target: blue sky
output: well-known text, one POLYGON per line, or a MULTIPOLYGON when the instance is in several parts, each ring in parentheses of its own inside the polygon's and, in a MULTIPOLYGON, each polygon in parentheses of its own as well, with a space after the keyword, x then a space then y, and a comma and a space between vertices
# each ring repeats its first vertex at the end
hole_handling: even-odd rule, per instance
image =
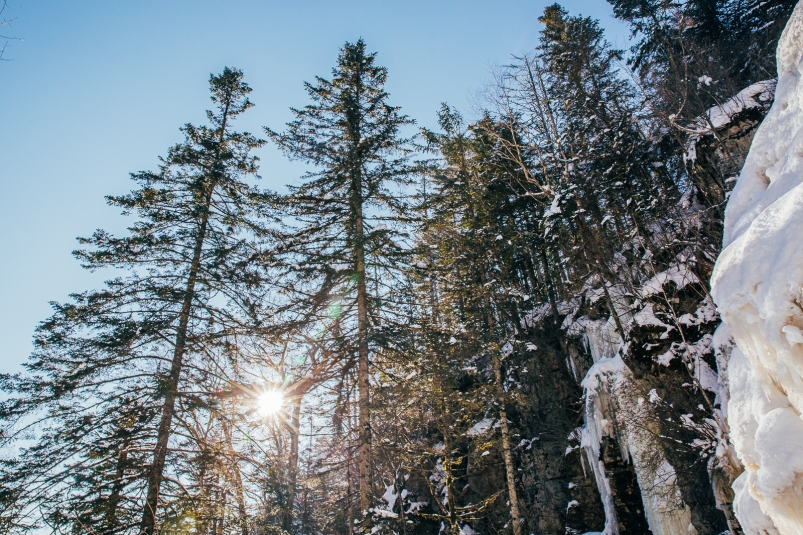
MULTIPOLYGON (((540 27, 537 18, 549 2, 544 0, 315 1, 199 0, 81 1, 10 0, 3 17, 15 20, 0 33, 24 39, 11 42, 0 68, 0 329, 0 372, 14 372, 30 353, 33 328, 50 314, 49 301, 66 301, 68 294, 100 286, 105 274, 86 273, 71 256, 76 236, 87 236, 97 227, 121 233, 128 222, 104 202, 103 195, 129 191, 128 172, 155 168, 168 147, 182 139, 178 128, 186 122, 202 122, 208 105, 208 75, 230 65, 244 70, 256 106, 236 126, 258 134, 264 124, 279 131, 290 116, 287 107, 307 104, 302 81, 329 75, 341 44, 363 38, 371 51, 378 51, 378 64, 388 67, 390 100, 422 126, 435 127, 436 111, 443 100, 470 116, 477 92, 489 78, 490 69, 534 47, 540 27)), ((613 44, 627 48, 628 31, 614 18, 605 0, 562 1, 569 12, 599 18, 613 44)), ((277 190, 300 175, 299 166, 288 163, 274 148, 261 150, 263 186, 277 190)))

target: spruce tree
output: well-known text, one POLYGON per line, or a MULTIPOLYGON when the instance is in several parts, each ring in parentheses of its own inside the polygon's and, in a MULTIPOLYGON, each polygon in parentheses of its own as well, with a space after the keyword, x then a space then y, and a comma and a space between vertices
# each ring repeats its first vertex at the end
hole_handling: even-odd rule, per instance
MULTIPOLYGON (((579 261, 585 263, 589 272, 610 284, 616 284, 615 278, 634 276, 617 270, 614 254, 624 249, 632 231, 648 239, 647 222, 657 217, 680 196, 666 166, 657 167, 652 164, 656 158, 654 142, 645 134, 648 126, 641 121, 634 91, 618 72, 617 61, 621 59, 621 52, 611 48, 605 40, 598 22, 586 17, 571 17, 561 6, 554 5, 546 8, 539 20, 545 25, 541 38, 539 54, 548 73, 546 91, 559 100, 560 144, 566 163, 555 190, 555 207, 547 215, 555 239, 578 240, 582 251, 579 261)), ((613 316, 620 323, 615 307, 610 303, 613 316)), ((623 336, 622 325, 617 326, 623 336)))
POLYGON ((116 237, 102 230, 78 241, 87 247, 74 253, 88 270, 118 268, 127 273, 107 281, 104 289, 72 295, 68 304, 53 303, 55 314, 37 328, 36 350, 27 365, 28 376, 2 376, 2 389, 11 397, 2 403, 5 443, 20 439, 39 427, 45 430, 37 444, 21 451, 20 464, 2 479, 17 478, 28 486, 17 498, 30 510, 62 493, 84 492, 91 512, 54 509, 75 531, 98 530, 104 533, 138 532, 153 535, 168 512, 159 498, 168 473, 171 489, 178 484, 185 458, 173 450, 172 436, 194 411, 209 412, 211 379, 225 366, 226 359, 237 359, 236 337, 251 334, 260 324, 260 302, 267 281, 254 260, 264 256, 264 197, 247 180, 256 176, 258 160, 250 152, 264 143, 252 135, 231 130, 234 119, 252 106, 246 95, 251 91, 239 70, 229 68, 209 78, 214 109, 207 112, 209 126, 184 125, 184 141, 169 150, 158 171, 131 174, 139 188, 127 195, 107 197, 109 204, 136 218, 126 237, 116 237), (139 527, 131 521, 138 508, 139 527), (25 462, 36 462, 26 471, 25 462))
POLYGON ((516 405, 515 396, 508 395, 503 385, 509 363, 502 348, 520 327, 519 306, 522 295, 517 263, 528 253, 520 248, 523 229, 518 220, 533 199, 518 196, 521 173, 514 163, 500 159, 494 151, 495 139, 486 135, 490 120, 487 116, 477 124, 465 127, 458 113, 444 105, 438 114, 443 133, 424 132, 426 139, 443 156, 442 166, 434 171, 431 189, 422 199, 421 207, 427 214, 423 237, 426 252, 421 262, 422 270, 433 279, 429 287, 423 286, 421 302, 432 303, 434 322, 424 322, 419 329, 431 339, 421 352, 429 362, 425 369, 437 369, 451 361, 453 369, 440 375, 457 375, 459 383, 471 384, 470 390, 452 383, 452 393, 446 388, 450 381, 437 379, 440 403, 463 401, 445 409, 446 416, 432 416, 440 425, 445 445, 441 466, 450 483, 454 477, 467 477, 461 472, 487 468, 488 447, 494 443, 495 462, 501 464, 504 487, 495 493, 482 495, 483 501, 471 503, 465 495, 471 481, 461 492, 451 488, 447 493, 459 492, 458 498, 448 500, 449 512, 443 511, 453 532, 458 533, 457 519, 462 517, 480 528, 492 526, 495 514, 512 519, 509 525, 515 535, 523 533, 525 504, 520 500, 521 494, 511 442, 517 424, 508 421, 508 409, 516 405), (476 436, 487 452, 476 452, 465 440, 467 428, 454 437, 458 421, 469 428, 477 421, 476 407, 470 413, 471 401, 483 408, 480 418, 499 423, 498 442, 493 429, 476 436), (492 504, 500 494, 507 494, 506 506, 492 504), (452 418, 450 412, 457 416, 457 421, 443 422, 452 418))
MULTIPOLYGON (((643 95, 649 104, 651 120, 661 125, 662 142, 668 150, 664 160, 668 166, 687 167, 699 202, 714 208, 712 229, 720 225, 730 184, 728 180, 741 165, 747 149, 727 143, 730 136, 717 133, 723 126, 711 123, 706 115, 708 111, 726 103, 741 91, 758 82, 766 82, 771 92, 776 71, 775 55, 778 39, 797 2, 792 0, 695 0, 684 2, 668 2, 653 0, 608 0, 616 17, 630 25, 634 42, 627 62, 634 68, 643 95), (707 152, 725 153, 730 166, 704 161, 707 152), (701 137, 714 146, 707 151, 695 151, 694 147, 701 137)), ((721 111, 739 118, 740 127, 751 130, 756 120, 760 121, 766 111, 760 107, 735 112, 725 107, 721 111)), ((713 231, 712 242, 722 241, 719 232, 713 231)))
POLYGON ((389 94, 384 90, 388 70, 375 64, 376 53, 367 53, 365 43, 361 40, 343 45, 330 81, 320 77, 305 86, 312 103, 300 109, 293 109, 295 120, 287 124, 287 130, 281 134, 266 128, 266 132, 288 156, 314 165, 318 169, 305 175, 303 184, 293 188, 283 203, 293 220, 291 236, 283 250, 291 261, 297 289, 304 289, 308 297, 299 292, 293 297, 298 307, 307 307, 311 318, 316 311, 328 311, 330 319, 337 318, 344 366, 356 365, 359 413, 357 462, 359 475, 360 511, 365 515, 373 504, 370 403, 371 358, 384 343, 383 336, 392 323, 392 313, 388 305, 406 255, 403 231, 405 202, 393 188, 410 182, 409 141, 402 137, 401 129, 413 122, 388 103, 389 94))
POLYGON ((636 41, 632 48, 631 64, 644 76, 657 75, 651 81, 661 83, 662 78, 678 74, 675 67, 684 62, 690 63, 686 72, 690 76, 683 82, 696 82, 700 73, 699 68, 719 66, 726 77, 733 77, 739 86, 770 77, 773 71, 775 45, 786 22, 797 2, 790 0, 694 0, 683 2, 665 2, 657 0, 607 0, 613 9, 614 15, 629 24, 636 41))

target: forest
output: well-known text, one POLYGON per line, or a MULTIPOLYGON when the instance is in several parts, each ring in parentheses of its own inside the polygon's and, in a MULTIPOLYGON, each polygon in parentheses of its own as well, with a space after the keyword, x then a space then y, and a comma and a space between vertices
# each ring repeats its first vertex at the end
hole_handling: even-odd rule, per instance
POLYGON ((610 45, 598 21, 550 4, 536 22, 541 35, 530 51, 493 70, 476 111, 441 105, 437 130, 419 127, 384 89, 390 74, 370 44, 358 39, 331 51, 333 70, 303 84, 308 100, 292 104, 293 121, 251 133, 237 130, 237 117, 258 114, 245 73, 231 65, 210 76, 207 123, 181 125, 182 142, 166 149, 156 170, 132 172, 130 193, 112 192, 105 199, 128 221, 121 236, 100 229, 81 239, 74 256, 84 269, 111 274, 98 289, 77 288, 67 302, 56 302, 34 333, 34 350, 19 373, 0 374, 0 534, 269 535, 803 534, 803 410, 802 209, 801 176, 803 91, 797 87, 803 50, 803 9, 790 0, 607 0, 632 33, 628 51, 610 45), (257 149, 272 145, 309 170, 284 192, 261 188, 257 149))

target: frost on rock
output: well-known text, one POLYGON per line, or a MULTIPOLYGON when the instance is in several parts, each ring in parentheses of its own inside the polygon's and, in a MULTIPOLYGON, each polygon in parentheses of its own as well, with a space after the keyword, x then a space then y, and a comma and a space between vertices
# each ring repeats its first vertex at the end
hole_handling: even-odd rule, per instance
POLYGON ((777 49, 778 80, 774 104, 756 133, 751 148, 726 209, 724 247, 712 274, 712 295, 736 342, 728 364, 730 398, 727 403, 732 442, 747 471, 734 483, 736 513, 747 533, 773 533, 767 523, 770 518, 779 534, 803 534, 803 404, 803 293, 803 121, 803 5, 798 4, 783 33, 777 49))

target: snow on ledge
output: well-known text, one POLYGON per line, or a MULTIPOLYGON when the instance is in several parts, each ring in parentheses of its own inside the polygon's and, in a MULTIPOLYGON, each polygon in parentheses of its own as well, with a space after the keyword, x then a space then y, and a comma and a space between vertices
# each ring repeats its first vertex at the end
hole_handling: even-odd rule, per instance
POLYGON ((776 85, 776 80, 772 79, 755 83, 742 90, 727 101, 711 108, 702 116, 697 119, 692 127, 694 134, 702 135, 710 133, 729 124, 736 115, 749 109, 766 108, 768 101, 772 100, 776 85))
POLYGON ((684 161, 696 161, 696 144, 703 136, 708 135, 730 124, 737 115, 749 109, 766 109, 772 100, 776 90, 776 79, 771 79, 755 83, 742 90, 724 103, 714 106, 684 129, 690 136, 685 148, 684 161))

